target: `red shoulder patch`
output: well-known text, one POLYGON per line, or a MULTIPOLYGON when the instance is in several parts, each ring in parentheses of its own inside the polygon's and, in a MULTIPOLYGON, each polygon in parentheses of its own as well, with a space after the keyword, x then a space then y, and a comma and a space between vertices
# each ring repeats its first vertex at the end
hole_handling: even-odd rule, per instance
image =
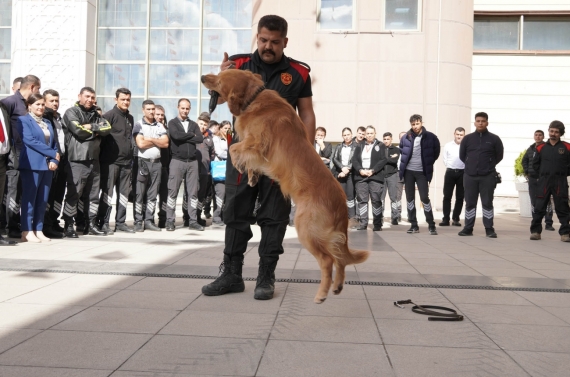
POLYGON ((536 147, 536 150, 539 154, 546 143, 544 143, 536 147))
POLYGON ((292 61, 291 60, 290 64, 292 68, 293 68, 300 73, 299 74, 302 76, 304 82, 306 82, 309 75, 309 70, 304 66, 296 62, 292 61))
POLYGON ((570 143, 566 142, 563 142, 567 150, 570 152, 570 143))
POLYGON ((235 69, 240 69, 241 66, 252 59, 250 58, 252 57, 248 56, 246 57, 241 57, 234 60, 236 65, 235 69))

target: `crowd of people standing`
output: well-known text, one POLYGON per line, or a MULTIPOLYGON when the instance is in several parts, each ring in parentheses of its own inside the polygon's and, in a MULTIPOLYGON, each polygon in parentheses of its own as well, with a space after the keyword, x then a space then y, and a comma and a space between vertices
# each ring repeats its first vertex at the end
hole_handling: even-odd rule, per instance
MULTIPOLYGON (((105 113, 97 106, 95 90, 89 87, 80 89, 77 102, 62 115, 59 112, 59 92, 49 89, 40 94, 41 80, 33 74, 14 80, 14 94, 0 101, 0 198, 6 190, 5 204, 0 215, 0 229, 6 229, 9 238, 18 238, 22 242, 47 242, 54 238, 77 238, 79 233, 101 236, 111 235, 115 232, 171 231, 175 230, 176 204, 180 187, 184 181, 183 225, 191 230, 204 231, 206 223, 202 216, 203 209, 206 218, 212 217, 210 203, 214 197, 214 225, 223 225, 224 180, 213 181, 210 174, 210 161, 226 161, 228 148, 226 138, 232 124, 228 121, 218 122, 210 119, 209 113, 201 113, 196 122, 188 118, 191 108, 190 100, 182 98, 178 101, 178 115, 167 122, 164 107, 148 99, 142 102, 142 118, 136 121, 130 113, 131 93, 126 87, 116 90, 116 105, 105 113), (133 203, 134 228, 126 224, 128 201, 133 203), (114 197, 116 210, 114 231, 109 225, 114 197), (158 203, 158 224, 154 221, 158 203), (59 221, 60 215, 64 223, 61 227, 59 221)), ((0 234, 0 245, 15 245, 16 241, 4 239, 0 234)))

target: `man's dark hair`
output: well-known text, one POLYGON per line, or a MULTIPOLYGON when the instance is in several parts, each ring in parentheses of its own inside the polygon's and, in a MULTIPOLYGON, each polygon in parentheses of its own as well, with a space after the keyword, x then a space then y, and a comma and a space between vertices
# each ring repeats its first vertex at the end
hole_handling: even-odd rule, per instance
POLYGON ((362 126, 359 126, 357 129, 357 131, 361 131, 365 132, 366 131, 366 127, 362 126))
POLYGON ((422 116, 418 114, 415 114, 410 117, 410 123, 413 123, 417 121, 423 122, 423 120, 422 116))
POLYGON ((287 21, 283 18, 279 16, 275 15, 267 15, 262 17, 259 21, 258 26, 258 34, 262 28, 266 28, 270 31, 279 31, 284 39, 287 35, 288 29, 288 25, 287 21))
POLYGON ((210 122, 210 116, 209 112, 203 112, 198 116, 198 120, 201 120, 208 123, 210 122))
POLYGON ((465 132, 465 129, 462 127, 457 127, 454 132, 465 132))
POLYGON ((31 94, 26 100, 26 104, 29 106, 33 104, 39 100, 44 99, 43 95, 42 95, 38 93, 33 93, 35 94, 31 94))
POLYGON ((326 137, 327 132, 325 128, 323 127, 317 127, 316 129, 316 133, 318 131, 324 132, 324 133, 326 137))
POLYGON ((348 127, 346 127, 342 129, 341 134, 342 135, 345 131, 349 131, 352 135, 352 130, 348 127))
POLYGON ((37 76, 33 75, 26 75, 22 80, 21 84, 21 88, 27 88, 31 86, 32 85, 38 85, 40 84, 40 80, 37 76))
POLYGON ((21 84, 23 83, 24 79, 23 77, 18 77, 13 80, 13 85, 14 85, 19 82, 21 84))
POLYGON ((94 94, 96 93, 94 89, 90 87, 85 87, 81 88, 79 95, 80 93, 80 95, 84 93, 85 92, 93 93, 94 94))
POLYGON ((223 120, 220 124, 220 127, 222 127, 226 125, 230 125, 231 127, 231 122, 227 120, 223 120))
POLYGON ((392 138, 393 137, 391 133, 390 132, 385 132, 383 135, 383 139, 384 137, 388 137, 392 138))
POLYGON ((533 133, 539 133, 543 135, 541 136, 544 136, 544 132, 541 130, 537 130, 533 133))
POLYGON ((46 97, 48 95, 55 96, 53 97, 58 97, 60 96, 58 92, 56 90, 52 89, 48 89, 43 92, 43 96, 46 97))
POLYGON ((213 127, 214 126, 222 126, 215 120, 210 120, 209 123, 209 128, 213 127))
POLYGON ((181 102, 185 101, 189 103, 191 107, 191 103, 189 99, 185 98, 182 98, 178 100, 177 106, 179 106, 181 102))
POLYGON ((376 130, 374 126, 370 125, 369 125, 365 128, 367 129, 369 128, 375 131, 373 132, 376 132, 376 130))
POLYGON ((126 88, 122 87, 117 89, 115 95, 116 93, 116 98, 118 99, 120 94, 124 94, 130 96, 132 95, 130 90, 126 88))
POLYGON ((481 117, 488 121, 488 114, 484 112, 479 112, 475 114, 475 119, 479 117, 481 117))
POLYGON ((146 105, 155 105, 154 101, 150 100, 146 100, 142 102, 142 108, 144 109, 146 105))
POLYGON ((557 129, 560 131, 560 135, 563 136, 565 132, 565 126, 561 121, 555 120, 556 121, 552 121, 549 126, 549 130, 551 128, 557 129))
POLYGON ((160 110, 164 113, 165 113, 165 110, 163 106, 161 105, 155 104, 155 109, 160 110))

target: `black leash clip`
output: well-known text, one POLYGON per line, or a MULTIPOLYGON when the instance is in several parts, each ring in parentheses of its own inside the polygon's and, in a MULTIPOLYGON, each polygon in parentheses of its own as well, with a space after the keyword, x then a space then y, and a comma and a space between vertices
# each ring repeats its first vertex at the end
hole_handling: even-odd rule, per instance
POLYGON ((429 315, 428 320, 431 321, 463 321, 464 317, 462 315, 458 314, 456 310, 449 308, 439 306, 425 305, 421 306, 416 304, 410 299, 406 300, 395 301, 394 305, 402 309, 406 309, 403 305, 409 304, 413 304, 412 311, 416 313, 425 315, 429 315), (445 313, 440 312, 444 311, 445 313))

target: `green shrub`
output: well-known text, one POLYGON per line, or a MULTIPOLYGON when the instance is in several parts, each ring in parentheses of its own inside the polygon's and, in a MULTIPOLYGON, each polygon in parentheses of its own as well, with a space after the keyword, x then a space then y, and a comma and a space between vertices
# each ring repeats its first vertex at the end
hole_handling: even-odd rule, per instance
POLYGON ((526 154, 526 150, 522 151, 515 161, 514 169, 515 171, 515 177, 524 176, 524 170, 522 164, 522 160, 525 154, 526 154))

